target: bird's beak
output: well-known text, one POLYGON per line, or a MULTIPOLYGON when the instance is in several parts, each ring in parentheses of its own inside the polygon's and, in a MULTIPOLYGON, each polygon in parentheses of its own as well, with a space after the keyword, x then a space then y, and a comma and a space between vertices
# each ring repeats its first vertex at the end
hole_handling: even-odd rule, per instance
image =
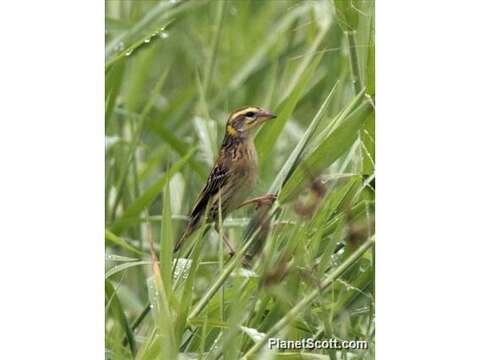
POLYGON ((276 118, 278 116, 275 114, 267 111, 263 111, 257 114, 257 118, 261 120, 262 122, 265 121, 276 118))

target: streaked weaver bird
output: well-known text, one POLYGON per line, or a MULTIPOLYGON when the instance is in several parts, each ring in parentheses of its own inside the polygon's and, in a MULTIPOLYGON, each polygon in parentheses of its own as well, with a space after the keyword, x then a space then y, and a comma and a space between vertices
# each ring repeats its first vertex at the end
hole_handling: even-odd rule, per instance
MULTIPOLYGON (((205 215, 208 223, 215 223, 215 227, 218 233, 219 219, 219 208, 221 208, 221 220, 235 209, 251 204, 256 204, 257 208, 266 203, 272 203, 275 199, 275 194, 268 194, 245 201, 254 186, 258 172, 256 148, 253 141, 256 131, 261 124, 276 117, 276 115, 259 107, 249 106, 234 111, 229 115, 226 126, 225 135, 216 160, 205 185, 191 211, 185 231, 175 245, 175 251, 179 250, 183 243, 200 225, 205 215)), ((231 256, 236 251, 224 235, 224 241, 231 256)))

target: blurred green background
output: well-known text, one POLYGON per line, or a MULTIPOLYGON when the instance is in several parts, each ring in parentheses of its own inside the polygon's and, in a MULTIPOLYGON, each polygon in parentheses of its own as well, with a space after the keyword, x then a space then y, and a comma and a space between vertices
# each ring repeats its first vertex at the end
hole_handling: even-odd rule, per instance
MULTIPOLYGON (((374 165, 375 161, 374 130, 374 1, 204 0, 176 1, 106 0, 106 82, 105 87, 106 175, 106 359, 236 358, 247 357, 271 358, 368 359, 374 358, 374 165), (228 112, 245 105, 257 105, 277 113, 279 117, 259 130, 256 140, 261 172, 253 196, 274 190, 279 192, 278 207, 264 253, 250 271, 231 265, 214 231, 195 243, 193 255, 172 268, 172 245, 184 229, 186 217, 208 175, 224 133, 228 112), (271 331, 285 339, 315 338, 319 339, 368 340, 368 350, 313 350, 278 352, 261 347, 271 331), (150 239, 159 260, 160 274, 153 274, 150 239), (289 314, 302 299, 310 300, 289 314)), ((223 229, 239 249, 245 241, 242 234, 255 209, 241 209, 226 220, 223 229)))

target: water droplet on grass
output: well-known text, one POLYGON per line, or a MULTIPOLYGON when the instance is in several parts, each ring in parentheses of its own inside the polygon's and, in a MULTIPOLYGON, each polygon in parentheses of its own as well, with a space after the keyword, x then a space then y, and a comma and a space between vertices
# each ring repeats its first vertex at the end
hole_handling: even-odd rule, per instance
POLYGON ((123 42, 119 42, 115 47, 114 50, 118 52, 123 51, 125 46, 123 42))

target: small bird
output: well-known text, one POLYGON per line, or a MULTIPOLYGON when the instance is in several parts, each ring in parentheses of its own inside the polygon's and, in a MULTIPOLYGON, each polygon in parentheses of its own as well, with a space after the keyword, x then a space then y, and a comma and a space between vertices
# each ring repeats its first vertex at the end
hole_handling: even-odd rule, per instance
MULTIPOLYGON (((245 201, 248 195, 252 190, 256 180, 258 171, 257 164, 257 154, 253 140, 255 132, 262 123, 276 117, 276 115, 257 106, 249 106, 237 110, 231 113, 227 121, 225 135, 218 156, 210 173, 207 182, 194 205, 189 217, 189 221, 183 234, 177 242, 174 251, 178 251, 184 241, 200 226, 203 216, 207 215, 207 222, 214 222, 218 232, 219 222, 219 207, 221 207, 223 220, 231 212, 240 207, 253 203, 258 207, 265 203, 270 203, 274 201, 276 196, 272 193, 245 201)), ((225 243, 229 249, 230 255, 234 255, 234 250, 228 239, 224 236, 225 243)))

